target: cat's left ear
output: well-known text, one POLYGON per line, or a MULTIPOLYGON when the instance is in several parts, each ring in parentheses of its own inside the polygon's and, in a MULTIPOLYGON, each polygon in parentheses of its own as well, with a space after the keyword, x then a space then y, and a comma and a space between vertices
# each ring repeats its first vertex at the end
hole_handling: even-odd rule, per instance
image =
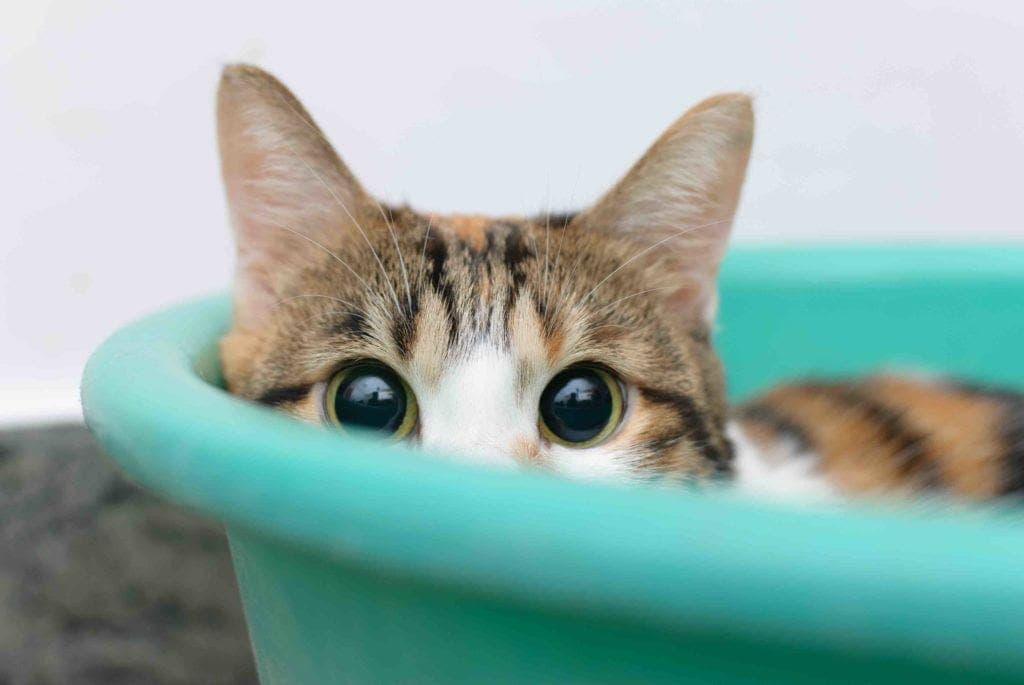
POLYGON ((751 149, 754 121, 750 97, 743 94, 724 94, 707 99, 688 111, 668 128, 622 179, 593 206, 579 217, 587 230, 594 230, 635 241, 640 263, 655 269, 667 279, 670 305, 685 316, 697 316, 706 320, 713 318, 717 299, 715 282, 720 261, 725 249, 739 198, 751 149))
POLYGON ((222 172, 238 252, 234 293, 234 322, 243 329, 260 329, 276 305, 293 272, 323 259, 325 254, 341 250, 362 230, 358 219, 376 206, 335 152, 313 120, 294 95, 272 75, 253 66, 241 64, 225 67, 218 90, 217 123, 222 172))

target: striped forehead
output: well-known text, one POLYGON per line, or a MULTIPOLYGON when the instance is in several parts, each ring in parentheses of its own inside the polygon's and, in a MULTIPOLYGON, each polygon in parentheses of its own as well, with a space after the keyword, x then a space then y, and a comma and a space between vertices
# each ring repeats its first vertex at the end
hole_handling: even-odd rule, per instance
POLYGON ((424 447, 475 455, 476 459, 507 465, 512 445, 537 443, 536 404, 550 370, 543 341, 545 336, 531 284, 537 268, 537 248, 528 224, 477 217, 430 217, 436 232, 425 240, 426 276, 421 283, 413 342, 408 351, 408 368, 411 384, 420 401, 421 443, 424 447))
POLYGON ((431 333, 429 342, 435 346, 447 339, 447 353, 465 354, 468 348, 483 339, 492 339, 497 344, 507 346, 510 318, 537 267, 537 248, 529 225, 506 220, 487 220, 481 217, 432 218, 439 223, 423 240, 424 278, 419 282, 417 319, 411 322, 418 328, 427 328, 431 333), (444 319, 445 326, 440 325, 438 319, 444 319))
POLYGON ((503 361, 513 370, 507 375, 510 386, 519 396, 545 363, 547 334, 541 318, 530 275, 536 268, 536 253, 522 227, 507 223, 493 224, 482 234, 483 250, 477 251, 459 238, 441 235, 426 242, 427 272, 418 292, 416 313, 409 325, 411 344, 404 350, 411 373, 427 387, 437 386, 447 371, 479 356, 481 349, 501 351, 503 361))

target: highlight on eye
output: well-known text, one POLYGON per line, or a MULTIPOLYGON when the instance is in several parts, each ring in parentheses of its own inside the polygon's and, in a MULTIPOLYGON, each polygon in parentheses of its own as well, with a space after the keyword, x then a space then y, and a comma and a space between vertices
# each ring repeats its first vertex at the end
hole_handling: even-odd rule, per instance
POLYGON ((597 366, 577 365, 562 371, 549 382, 542 394, 539 407, 541 433, 551 441, 567 447, 582 448, 594 446, 609 436, 619 424, 623 413, 623 397, 620 383, 609 373, 597 366))
POLYGON ((341 369, 325 387, 322 402, 322 411, 325 422, 346 430, 353 429, 373 432, 383 437, 399 440, 408 436, 416 425, 418 414, 418 408, 415 396, 402 378, 385 365, 374 362, 363 362, 341 369))

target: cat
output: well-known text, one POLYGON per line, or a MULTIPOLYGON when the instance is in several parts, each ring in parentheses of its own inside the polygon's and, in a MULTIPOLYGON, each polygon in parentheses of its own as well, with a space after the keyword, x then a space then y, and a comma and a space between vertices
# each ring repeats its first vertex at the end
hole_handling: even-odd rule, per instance
POLYGON ((716 276, 739 201, 753 140, 754 117, 750 97, 733 93, 708 98, 685 113, 659 137, 618 183, 589 207, 576 213, 505 217, 429 213, 380 203, 363 189, 298 100, 275 77, 250 65, 226 67, 218 90, 218 135, 224 183, 238 254, 231 327, 220 343, 229 392, 307 420, 346 430, 371 430, 383 437, 500 468, 535 467, 576 478, 626 481, 730 479, 746 491, 821 499, 880 493, 942 491, 975 499, 1024 492, 1024 395, 917 377, 881 376, 830 382, 811 381, 782 386, 733 409, 727 405, 723 370, 710 336, 716 309, 716 276))

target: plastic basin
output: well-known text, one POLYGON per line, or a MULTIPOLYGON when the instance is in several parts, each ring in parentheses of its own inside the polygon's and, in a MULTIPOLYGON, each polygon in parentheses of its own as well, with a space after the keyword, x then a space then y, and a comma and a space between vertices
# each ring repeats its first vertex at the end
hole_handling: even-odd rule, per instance
MULTIPOLYGON (((1010 682, 1024 680, 1024 523, 1014 507, 797 506, 749 500, 726 491, 597 485, 565 481, 539 473, 500 473, 330 433, 231 397, 220 389, 216 342, 229 320, 229 300, 221 295, 157 313, 116 333, 95 352, 81 385, 86 420, 104 447, 128 474, 164 496, 226 522, 261 680, 264 684, 428 682, 508 683, 857 681, 1010 682)), ((934 369, 1024 387, 1024 247, 759 248, 734 252, 723 271, 720 344, 734 395, 745 394, 783 376, 856 372, 882 365, 934 369)))

